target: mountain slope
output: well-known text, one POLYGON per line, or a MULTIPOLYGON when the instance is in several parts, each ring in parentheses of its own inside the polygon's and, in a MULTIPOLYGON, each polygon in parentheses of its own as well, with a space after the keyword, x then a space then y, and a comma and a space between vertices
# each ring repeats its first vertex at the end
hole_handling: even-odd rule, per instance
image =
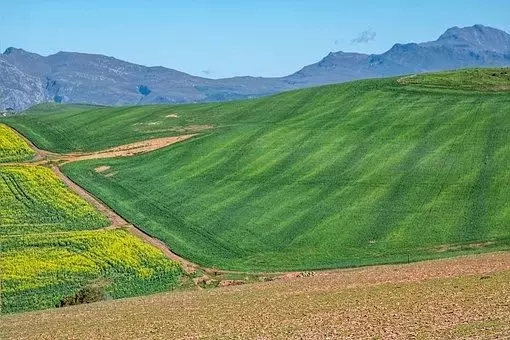
POLYGON ((162 67, 147 67, 130 63, 106 56, 80 53, 61 52, 45 57, 19 49, 9 48, 0 58, 0 76, 5 79, 2 88, 7 94, 12 93, 21 85, 27 89, 18 96, 0 96, 4 104, 2 108, 10 107, 16 110, 24 109, 32 105, 48 101, 108 105, 117 105, 159 103, 180 103, 202 101, 228 100, 276 92, 280 87, 272 85, 275 81, 268 79, 260 79, 248 77, 228 79, 220 81, 191 76, 185 73, 162 67), (15 80, 9 81, 18 73, 15 80), (35 94, 34 98, 28 99, 35 94))
POLYGON ((318 63, 307 66, 294 74, 281 78, 266 78, 240 77, 216 80, 198 77, 163 67, 148 67, 130 63, 107 56, 79 53, 61 52, 45 57, 16 48, 8 48, 0 57, 0 111, 23 110, 35 104, 47 102, 82 103, 105 105, 119 105, 203 102, 224 101, 262 96, 292 89, 362 79, 471 67, 510 66, 510 35, 502 31, 480 25, 463 28, 454 27, 449 29, 435 41, 418 44, 396 44, 388 51, 379 55, 337 52, 331 53, 318 63))

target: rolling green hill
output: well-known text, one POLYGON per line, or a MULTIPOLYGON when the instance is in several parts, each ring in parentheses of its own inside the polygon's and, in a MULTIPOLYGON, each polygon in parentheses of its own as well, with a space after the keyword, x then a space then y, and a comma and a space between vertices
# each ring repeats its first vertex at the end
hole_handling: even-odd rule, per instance
POLYGON ((401 79, 372 80, 296 91, 262 99, 221 104, 119 108, 96 108, 79 112, 45 113, 15 118, 7 121, 40 146, 56 151, 94 150, 143 139, 192 131, 201 132, 200 136, 172 147, 132 158, 90 161, 66 165, 64 172, 145 231, 167 243, 178 254, 204 265, 243 270, 279 270, 328 268, 404 261, 447 256, 458 253, 508 248, 510 244, 510 94, 506 90, 508 69, 466 71, 401 79), (109 172, 95 172, 95 167, 110 166, 109 172), (480 73, 488 80, 480 82, 480 73))

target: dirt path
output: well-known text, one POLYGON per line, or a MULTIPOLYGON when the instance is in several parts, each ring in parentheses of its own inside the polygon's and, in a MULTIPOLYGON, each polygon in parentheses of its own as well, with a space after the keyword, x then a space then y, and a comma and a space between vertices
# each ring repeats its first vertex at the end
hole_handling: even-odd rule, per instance
POLYGON ((26 137, 13 127, 9 125, 6 125, 23 140, 29 145, 29 147, 33 149, 35 153, 35 156, 28 162, 32 163, 39 162, 45 160, 48 156, 53 155, 57 155, 57 154, 44 150, 38 148, 31 140, 26 137))
POLYGON ((40 149, 19 132, 15 129, 9 126, 21 138, 35 151, 36 155, 33 159, 27 162, 5 163, 1 165, 48 165, 62 182, 71 190, 97 209, 109 219, 111 225, 104 229, 125 228, 133 235, 138 237, 162 251, 169 259, 180 263, 185 271, 189 274, 193 274, 199 266, 185 259, 174 253, 161 241, 150 236, 140 229, 131 224, 109 207, 89 192, 77 184, 64 174, 56 164, 62 165, 63 164, 85 160, 113 158, 116 157, 128 157, 157 150, 188 139, 197 135, 193 134, 153 139, 132 143, 101 151, 89 153, 81 153, 59 154, 40 149))
POLYGON ((64 174, 61 171, 57 166, 53 165, 51 168, 57 175, 70 189, 88 202, 105 215, 107 216, 111 224, 107 229, 125 228, 133 235, 144 240, 146 242, 161 250, 169 259, 180 263, 188 274, 193 274, 197 270, 198 266, 174 253, 161 241, 152 237, 144 232, 142 230, 131 224, 110 208, 86 190, 74 182, 64 174))
POLYGON ((140 229, 133 225, 125 226, 129 232, 134 235, 142 239, 146 242, 159 249, 170 259, 177 262, 181 263, 184 270, 189 274, 194 274, 199 267, 198 265, 191 262, 183 258, 171 251, 165 243, 149 235, 140 229))
MULTIPOLYGON (((153 139, 129 144, 97 152, 85 153, 58 154, 39 149, 19 132, 13 129, 22 138, 36 151, 36 156, 32 161, 25 163, 12 163, 22 165, 32 165, 49 164, 58 177, 74 192, 91 204, 109 218, 111 225, 106 229, 125 228, 132 234, 159 249, 170 259, 181 263, 185 271, 190 274, 194 274, 198 268, 202 269, 208 277, 220 277, 226 274, 245 274, 245 272, 237 271, 220 270, 212 268, 205 268, 183 258, 171 251, 165 243, 149 235, 137 227, 131 224, 109 207, 64 174, 56 164, 62 164, 85 160, 132 156, 157 150, 188 139, 197 135, 193 134, 153 139)), ((409 268, 399 274, 408 273, 408 278, 404 281, 413 281, 436 277, 449 277, 458 275, 489 272, 495 270, 510 269, 510 252, 491 257, 497 260, 489 263, 485 262, 475 270, 473 266, 481 261, 476 255, 461 257, 456 260, 447 259, 443 260, 425 261, 420 267, 409 265, 409 267, 388 265, 367 267, 362 269, 346 269, 326 270, 315 272, 290 272, 252 273, 252 275, 273 280, 292 280, 310 276, 323 276, 361 272, 367 275, 367 279, 376 280, 381 280, 381 275, 386 277, 387 282, 394 282, 395 268, 409 268), (407 270, 414 268, 422 268, 430 265, 427 271, 420 272, 407 270), (505 261, 501 261, 502 257, 505 261)), ((100 172, 108 169, 99 168, 95 170, 100 172)), ((485 255, 482 259, 488 258, 492 255, 485 255)))
POLYGON ((84 199, 107 217, 110 221, 112 227, 120 227, 130 224, 114 211, 84 189, 71 180, 71 179, 62 173, 60 169, 56 166, 52 164, 51 168, 59 178, 63 182, 74 192, 84 199))
POLYGON ((173 144, 187 140, 198 134, 189 134, 177 136, 150 139, 128 144, 122 145, 108 149, 94 152, 74 153, 61 154, 48 151, 39 148, 13 127, 7 126, 13 131, 22 139, 34 150, 35 154, 34 158, 27 162, 2 163, 10 165, 23 164, 29 163, 36 165, 40 165, 47 164, 51 162, 55 162, 61 164, 86 160, 111 158, 120 157, 128 157, 153 151, 169 146, 173 144))
POLYGON ((62 164, 86 160, 111 158, 120 157, 128 157, 157 150, 194 137, 197 134, 188 134, 179 136, 167 137, 147 140, 129 144, 123 145, 105 150, 89 153, 72 153, 59 155, 59 160, 62 164))

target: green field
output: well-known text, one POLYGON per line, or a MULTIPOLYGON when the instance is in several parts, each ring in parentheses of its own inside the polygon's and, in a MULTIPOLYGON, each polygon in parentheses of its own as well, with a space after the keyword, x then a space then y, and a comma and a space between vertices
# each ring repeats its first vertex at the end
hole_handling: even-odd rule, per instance
POLYGON ((80 105, 52 105, 45 104, 34 107, 21 116, 0 119, 19 130, 41 149, 62 153, 78 151, 97 151, 142 140, 170 136, 174 136, 212 130, 212 126, 204 126, 209 123, 217 126, 229 121, 228 113, 222 114, 221 109, 209 117, 203 114, 210 110, 214 111, 218 104, 211 104, 191 106, 180 106, 176 107, 165 105, 139 106, 129 107, 103 107, 80 105))
POLYGON ((420 87, 456 90, 472 90, 495 91, 510 91, 510 68, 505 68, 501 69, 469 69, 465 70, 416 75, 402 78, 398 81, 404 85, 415 85, 420 87))
POLYGON ((328 268, 404 261, 447 256, 464 252, 510 248, 510 92, 505 92, 506 70, 501 70, 497 80, 499 92, 490 85, 479 84, 462 88, 456 86, 463 77, 468 84, 482 74, 490 78, 495 70, 475 71, 421 77, 409 84, 395 79, 372 80, 301 90, 255 100, 220 104, 91 109, 79 112, 29 115, 7 121, 39 145, 58 151, 99 149, 141 139, 181 133, 191 126, 214 126, 192 140, 148 154, 131 158, 91 161, 65 165, 65 172, 137 226, 165 242, 177 253, 203 265, 242 270, 279 270, 328 268), (99 173, 93 170, 102 165, 111 166, 108 172, 99 173))
POLYGON ((21 161, 27 160, 35 156, 35 152, 31 149, 29 145, 13 131, 10 128, 3 124, 0 124, 0 163, 10 162, 21 161))
POLYGON ((178 286, 181 270, 179 265, 170 261, 158 250, 123 230, 101 230, 21 236, 0 236, 0 246, 2 250, 0 268, 2 283, 1 298, 1 313, 8 313, 55 307, 63 297, 72 295, 81 288, 90 284, 100 285, 105 288, 111 298, 116 298, 165 291, 178 286))
POLYGON ((20 165, 10 166, 0 166, 0 235, 10 235, 72 230, 97 229, 108 225, 108 220, 85 201, 66 187, 50 169, 40 166, 20 165))

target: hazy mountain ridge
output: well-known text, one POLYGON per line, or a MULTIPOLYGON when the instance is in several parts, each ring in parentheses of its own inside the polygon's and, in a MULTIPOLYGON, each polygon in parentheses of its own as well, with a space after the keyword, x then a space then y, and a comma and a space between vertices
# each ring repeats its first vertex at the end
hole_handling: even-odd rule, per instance
POLYGON ((451 27, 435 41, 420 43, 395 44, 391 49, 381 55, 337 52, 329 54, 316 64, 309 65, 294 74, 280 78, 236 77, 216 80, 194 76, 175 70, 163 67, 146 67, 102 55, 67 52, 60 52, 46 57, 11 47, 0 55, 0 111, 20 111, 38 103, 51 102, 84 103, 106 105, 122 105, 160 103, 181 103, 232 100, 266 95, 292 89, 354 80, 469 67, 510 66, 510 35, 503 31, 480 25, 465 28, 451 27))

